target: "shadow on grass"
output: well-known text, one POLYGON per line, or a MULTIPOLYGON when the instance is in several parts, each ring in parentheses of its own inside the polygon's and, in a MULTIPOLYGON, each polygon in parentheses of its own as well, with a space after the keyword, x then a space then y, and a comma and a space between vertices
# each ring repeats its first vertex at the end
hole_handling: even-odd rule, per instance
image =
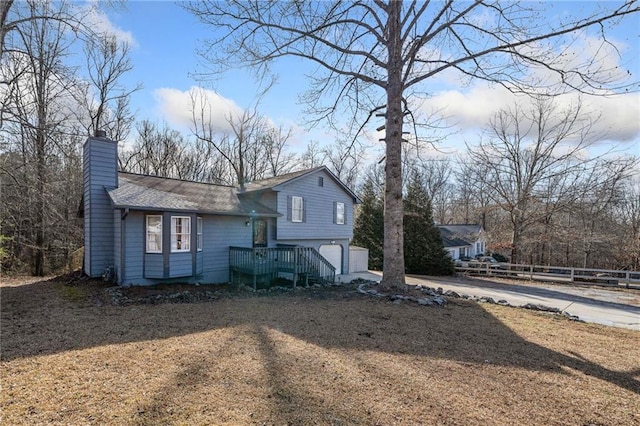
POLYGON ((0 358, 4 361, 113 344, 154 340, 237 326, 253 326, 267 369, 273 377, 273 393, 282 397, 281 406, 287 411, 287 398, 298 398, 286 395, 278 379, 278 366, 274 358, 274 346, 262 330, 273 329, 321 347, 365 351, 372 351, 447 359, 477 365, 489 364, 522 368, 533 371, 551 371, 563 375, 566 367, 608 382, 640 395, 640 382, 634 376, 638 371, 624 372, 614 371, 575 354, 565 355, 525 340, 478 305, 471 303, 451 304, 444 308, 426 308, 415 305, 399 305, 354 294, 336 298, 315 297, 305 292, 276 296, 223 299, 209 303, 148 305, 123 307, 107 306, 99 307, 65 298, 61 283, 38 282, 33 284, 1 288, 0 358))

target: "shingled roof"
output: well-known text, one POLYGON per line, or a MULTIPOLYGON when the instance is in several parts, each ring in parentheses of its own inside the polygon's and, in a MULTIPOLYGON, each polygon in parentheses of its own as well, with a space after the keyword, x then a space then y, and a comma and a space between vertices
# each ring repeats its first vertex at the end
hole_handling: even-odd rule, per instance
POLYGON ((245 184, 245 192, 257 191, 267 189, 271 189, 279 185, 298 178, 307 174, 309 174, 326 167, 322 166, 320 167, 292 172, 281 175, 263 179, 252 182, 245 184))
POLYGON ((273 217, 282 216, 278 212, 263 205, 253 200, 238 196, 236 187, 203 183, 160 177, 118 172, 119 187, 108 191, 115 208, 128 208, 144 210, 198 212, 199 213, 265 217, 273 217))
POLYGON ((462 225, 437 225, 440 231, 444 246, 445 247, 458 247, 471 245, 475 242, 482 231, 482 227, 479 225, 473 225, 466 224, 462 225))

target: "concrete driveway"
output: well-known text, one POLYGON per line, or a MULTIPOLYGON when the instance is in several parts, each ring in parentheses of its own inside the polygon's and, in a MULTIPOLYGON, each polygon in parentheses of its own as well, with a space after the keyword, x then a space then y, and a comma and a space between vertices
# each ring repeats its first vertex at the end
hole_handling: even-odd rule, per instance
MULTIPOLYGON (((434 288, 441 287, 444 291, 451 290, 461 294, 480 297, 490 297, 497 301, 505 300, 512 305, 519 306, 531 303, 559 309, 577 317, 583 321, 636 330, 640 331, 640 291, 632 290, 623 291, 562 284, 532 283, 527 281, 505 282, 462 276, 455 277, 441 277, 407 276, 407 284, 418 284, 434 288)), ((356 278, 361 278, 377 281, 381 280, 381 272, 371 271, 338 276, 337 278, 343 282, 348 282, 356 278)))

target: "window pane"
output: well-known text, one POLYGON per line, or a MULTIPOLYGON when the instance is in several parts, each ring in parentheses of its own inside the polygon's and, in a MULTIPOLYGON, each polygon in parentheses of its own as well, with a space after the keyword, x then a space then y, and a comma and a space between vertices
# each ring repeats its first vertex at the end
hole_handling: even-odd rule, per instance
POLYGON ((179 251, 190 251, 190 217, 172 217, 171 242, 171 248, 172 252, 179 251))
POLYGON ((253 227, 254 225, 253 246, 267 246, 267 220, 254 220, 253 227))
POLYGON ((303 201, 302 197, 293 196, 292 199, 292 221, 295 222, 302 222, 303 218, 303 201))
POLYGON ((336 223, 339 224, 344 224, 345 222, 344 207, 344 203, 338 202, 336 205, 336 223))
POLYGON ((146 252, 158 253, 162 253, 162 217, 155 215, 153 216, 147 216, 146 219, 147 230, 146 235, 146 252))

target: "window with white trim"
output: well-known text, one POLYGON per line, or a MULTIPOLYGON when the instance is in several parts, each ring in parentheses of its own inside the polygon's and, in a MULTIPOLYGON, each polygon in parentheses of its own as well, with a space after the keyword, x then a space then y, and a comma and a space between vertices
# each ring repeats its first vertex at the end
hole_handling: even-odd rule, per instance
POLYGON ((304 207, 303 202, 303 198, 298 196, 292 196, 291 199, 292 203, 292 207, 291 218, 292 222, 303 222, 303 213, 304 207))
POLYGON ((345 224, 345 206, 343 202, 336 202, 336 212, 335 223, 338 224, 345 224))
POLYGON ((146 253, 162 253, 162 215, 147 215, 146 218, 146 253))
POLYGON ((202 251, 203 249, 203 221, 202 217, 197 217, 197 251, 202 251))
POLYGON ((171 216, 171 252, 185 252, 190 251, 190 238, 191 234, 190 217, 186 216, 171 216))

